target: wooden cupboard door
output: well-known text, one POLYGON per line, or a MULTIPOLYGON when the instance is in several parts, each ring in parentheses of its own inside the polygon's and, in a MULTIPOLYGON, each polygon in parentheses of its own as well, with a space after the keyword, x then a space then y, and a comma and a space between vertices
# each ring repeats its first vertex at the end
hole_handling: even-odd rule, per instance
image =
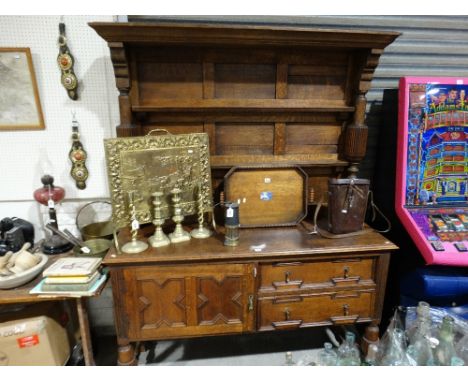
POLYGON ((210 334, 235 333, 253 330, 254 314, 253 299, 254 289, 253 264, 229 264, 225 265, 157 266, 145 266, 131 267, 123 270, 126 294, 124 300, 123 308, 128 316, 128 338, 134 340, 184 337, 210 334))

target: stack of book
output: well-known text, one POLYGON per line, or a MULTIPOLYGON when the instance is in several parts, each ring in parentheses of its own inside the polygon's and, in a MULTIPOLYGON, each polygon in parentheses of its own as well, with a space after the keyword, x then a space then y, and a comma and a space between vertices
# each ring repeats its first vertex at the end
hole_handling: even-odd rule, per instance
POLYGON ((69 294, 85 296, 94 294, 105 281, 107 275, 100 272, 99 268, 101 264, 101 258, 79 257, 68 257, 59 259, 43 271, 43 280, 29 292, 33 294, 49 293, 56 294, 69 294))

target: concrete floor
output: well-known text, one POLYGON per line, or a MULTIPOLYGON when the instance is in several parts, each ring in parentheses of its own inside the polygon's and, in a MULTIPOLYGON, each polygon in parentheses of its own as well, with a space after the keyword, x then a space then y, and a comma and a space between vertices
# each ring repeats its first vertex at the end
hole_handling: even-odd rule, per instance
MULTIPOLYGON (((285 353, 290 350, 296 363, 315 361, 318 352, 328 338, 325 332, 325 328, 312 328, 288 332, 274 332, 239 335, 208 337, 171 341, 146 342, 146 351, 139 354, 138 365, 155 366, 276 366, 283 365, 285 361, 285 353)), ((117 365, 117 353, 115 337, 107 336, 98 338, 95 342, 96 364, 101 365, 117 365)))

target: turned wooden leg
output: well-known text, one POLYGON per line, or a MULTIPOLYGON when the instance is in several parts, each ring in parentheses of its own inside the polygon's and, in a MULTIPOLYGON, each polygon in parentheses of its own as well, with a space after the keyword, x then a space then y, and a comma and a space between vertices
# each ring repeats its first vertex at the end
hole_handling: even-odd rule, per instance
POLYGON ((86 366, 95 366, 95 361, 94 361, 89 323, 88 315, 87 310, 87 301, 85 297, 81 297, 76 299, 77 314, 78 315, 82 345, 85 363, 86 366))
POLYGON ((118 340, 118 366, 136 366, 138 362, 137 361, 135 351, 135 345, 127 340, 118 340))

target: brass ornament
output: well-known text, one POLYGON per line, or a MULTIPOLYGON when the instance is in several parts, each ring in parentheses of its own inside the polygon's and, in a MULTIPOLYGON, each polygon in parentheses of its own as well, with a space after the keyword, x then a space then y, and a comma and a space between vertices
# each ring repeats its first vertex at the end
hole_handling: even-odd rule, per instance
POLYGON ((154 215, 153 223, 155 227, 155 231, 153 235, 147 239, 152 247, 160 247, 165 246, 170 244, 170 240, 164 233, 161 226, 165 223, 165 219, 161 217, 161 205, 162 203, 161 198, 163 194, 160 190, 152 194, 153 197, 154 215))
POLYGON ((86 181, 89 175, 86 165, 87 153, 84 148, 80 140, 80 135, 78 131, 78 123, 74 116, 73 118, 72 125, 72 146, 69 152, 69 158, 72 164, 72 167, 70 171, 70 174, 75 181, 78 189, 86 189, 86 181))
POLYGON ((136 213, 134 201, 135 201, 134 196, 134 192, 130 191, 128 194, 128 203, 130 211, 131 227, 131 241, 127 243, 122 246, 122 252, 133 254, 143 252, 148 248, 148 244, 142 241, 137 239, 140 225, 136 216, 136 213))
POLYGON ((72 56, 69 54, 65 53, 63 54, 59 54, 57 58, 57 61, 59 66, 61 70, 65 71, 71 69, 74 63, 73 60, 72 56))
POLYGON ((73 56, 70 52, 67 44, 67 40, 65 36, 65 25, 62 21, 59 24, 59 38, 58 36, 59 53, 57 57, 57 62, 59 67, 61 71, 61 82, 64 87, 67 91, 69 98, 73 100, 77 100, 78 98, 77 87, 78 89, 78 81, 73 68, 75 60, 73 56))
POLYGON ((77 80, 76 76, 72 73, 64 73, 61 78, 61 82, 64 87, 68 90, 74 90, 77 86, 77 80))
POLYGON ((175 188, 171 190, 172 198, 172 202, 174 214, 172 220, 177 224, 174 230, 169 236, 171 243, 178 243, 191 240, 190 234, 182 228, 182 223, 185 217, 182 215, 181 200, 180 195, 182 190, 175 188))
POLYGON ((104 141, 111 200, 113 208, 113 223, 118 228, 124 227, 130 223, 128 207, 125 199, 128 192, 133 192, 137 219, 141 224, 150 223, 153 219, 153 193, 159 191, 163 192, 160 209, 160 219, 172 218, 172 198, 171 191, 175 188, 180 189, 180 207, 182 216, 194 215, 198 213, 200 204, 200 209, 204 212, 211 212, 213 207, 212 196, 211 173, 209 158, 208 135, 203 133, 152 136, 151 132, 147 136, 137 137, 105 139, 104 141), (197 190, 200 184, 201 199, 199 203, 197 190))
POLYGON ((198 187, 197 192, 197 202, 199 207, 197 215, 198 225, 198 227, 194 229, 190 232, 190 234, 193 238, 202 239, 210 237, 213 233, 208 228, 204 227, 204 214, 202 206, 202 195, 200 191, 199 193, 200 187, 198 187))

